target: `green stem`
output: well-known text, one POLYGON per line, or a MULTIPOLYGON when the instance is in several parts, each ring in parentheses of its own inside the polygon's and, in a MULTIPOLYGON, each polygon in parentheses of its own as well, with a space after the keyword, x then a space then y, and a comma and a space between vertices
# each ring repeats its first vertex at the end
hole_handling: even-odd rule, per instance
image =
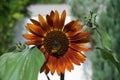
POLYGON ((65 75, 61 73, 60 76, 60 80, 64 80, 64 77, 65 75))

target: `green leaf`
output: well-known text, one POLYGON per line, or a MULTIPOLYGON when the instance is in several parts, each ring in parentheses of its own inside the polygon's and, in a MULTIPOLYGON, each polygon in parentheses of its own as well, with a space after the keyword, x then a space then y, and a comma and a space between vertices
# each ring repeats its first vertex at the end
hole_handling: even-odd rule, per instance
POLYGON ((35 47, 34 48, 28 49, 26 49, 21 52, 10 52, 5 54, 0 57, 0 80, 37 80, 38 74, 39 71, 44 62, 45 59, 42 53, 35 47))
POLYGON ((23 18, 23 15, 21 13, 17 13, 17 12, 13 14, 13 18, 18 19, 19 19, 19 20, 23 18))
POLYGON ((111 40, 112 40, 108 34, 105 29, 102 28, 100 29, 99 30, 102 36, 103 42, 104 47, 108 49, 111 49, 112 45, 110 44, 112 43, 111 40))
POLYGON ((115 65, 119 72, 120 72, 120 62, 117 61, 113 54, 115 54, 113 52, 107 49, 98 48, 101 52, 102 56, 105 60, 109 60, 110 61, 115 65))

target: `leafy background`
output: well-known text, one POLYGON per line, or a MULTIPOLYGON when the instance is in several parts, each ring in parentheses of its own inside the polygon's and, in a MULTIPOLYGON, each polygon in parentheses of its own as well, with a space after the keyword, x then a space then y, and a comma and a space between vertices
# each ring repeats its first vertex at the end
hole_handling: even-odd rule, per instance
POLYGON ((120 40, 120 34, 119 36, 120 30, 120 14, 119 16, 120 10, 120 0, 88 0, 75 0, 72 2, 71 2, 72 0, 70 2, 71 8, 71 12, 75 17, 81 19, 79 20, 83 20, 86 15, 90 14, 89 12, 91 11, 97 13, 97 22, 99 23, 99 27, 97 27, 98 31, 101 33, 102 37, 99 36, 95 31, 91 30, 90 29, 91 36, 93 39, 93 45, 95 45, 94 48, 97 47, 101 47, 105 48, 105 50, 99 50, 101 51, 94 49, 92 50, 90 56, 91 56, 92 66, 93 64, 92 69, 93 73, 92 80, 107 80, 105 79, 112 80, 120 80, 119 73, 117 69, 114 64, 113 55, 114 55, 117 61, 120 61, 120 54, 119 56, 120 50, 120 44, 119 46, 120 40), (105 51, 107 50, 111 50, 113 52, 105 51), (107 60, 109 61, 104 60, 103 58, 109 59, 107 60), (102 42, 101 39, 101 37, 102 38, 102 42), (111 62, 112 60, 113 64, 111 62), (110 59, 111 57, 111 61, 110 59), (104 44, 104 47, 103 46, 104 44), (105 55, 107 56, 104 56, 105 55))

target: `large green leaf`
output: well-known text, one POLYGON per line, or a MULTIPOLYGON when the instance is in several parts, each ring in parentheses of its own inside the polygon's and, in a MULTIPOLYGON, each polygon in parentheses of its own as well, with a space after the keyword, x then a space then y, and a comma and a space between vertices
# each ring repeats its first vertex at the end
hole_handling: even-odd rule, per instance
POLYGON ((28 49, 26 49, 21 52, 10 52, 5 54, 0 57, 0 80, 37 80, 38 74, 39 71, 44 62, 45 59, 43 54, 35 47, 34 48, 28 49))
POLYGON ((117 60, 116 59, 113 54, 115 54, 113 52, 107 49, 105 49, 99 48, 101 52, 103 58, 112 62, 117 68, 120 73, 120 62, 117 60))

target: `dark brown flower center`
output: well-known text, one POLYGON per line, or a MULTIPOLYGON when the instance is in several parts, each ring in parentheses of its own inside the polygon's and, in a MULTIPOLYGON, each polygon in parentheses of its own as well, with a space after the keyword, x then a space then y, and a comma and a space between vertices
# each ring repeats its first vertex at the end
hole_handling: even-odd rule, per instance
POLYGON ((44 46, 45 48, 48 53, 49 54, 56 57, 62 56, 64 54, 66 54, 64 53, 68 50, 69 42, 68 37, 61 31, 52 31, 48 32, 44 38, 44 46))

